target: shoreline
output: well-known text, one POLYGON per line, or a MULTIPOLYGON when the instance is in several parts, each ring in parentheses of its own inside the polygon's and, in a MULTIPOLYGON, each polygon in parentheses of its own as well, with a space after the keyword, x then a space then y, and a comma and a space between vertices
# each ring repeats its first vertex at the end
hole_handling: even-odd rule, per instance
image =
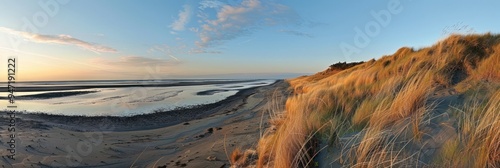
MULTIPOLYGON (((25 119, 36 120, 49 121, 54 124, 63 125, 70 127, 76 131, 96 131, 92 129, 87 129, 98 123, 104 123, 102 122, 112 123, 116 127, 112 130, 100 129, 100 131, 131 131, 143 129, 152 129, 166 127, 196 119, 200 119, 208 116, 224 106, 223 105, 240 99, 244 99, 251 95, 256 90, 261 87, 267 87, 265 86, 258 86, 260 87, 249 88, 240 90, 235 94, 217 102, 176 108, 177 109, 167 110, 158 109, 150 113, 140 114, 128 116, 98 116, 72 115, 52 114, 41 112, 18 112, 16 115, 21 118, 25 119), (142 121, 149 124, 146 125, 136 125, 132 129, 128 123, 142 121)), ((284 80, 276 80, 276 82, 266 86, 272 86, 284 80)), ((0 111, 0 115, 6 115, 7 111, 0 111)), ((227 112, 233 111, 237 109, 232 109, 227 112)))
MULTIPOLYGON (((232 151, 238 148, 242 149, 255 146, 263 130, 268 127, 269 111, 278 102, 283 104, 289 94, 289 84, 283 80, 278 80, 274 84, 243 90, 227 99, 195 110, 178 112, 179 116, 174 116, 167 113, 162 113, 128 117, 113 117, 109 120, 104 117, 76 117, 30 114, 16 114, 16 160, 0 159, 0 164, 13 166, 54 167, 183 167, 230 167, 229 158, 232 151), (280 101, 275 101, 276 97, 280 97, 280 101), (190 115, 194 113, 201 113, 198 115, 190 115)), ((7 126, 6 113, 2 113, 0 123, 0 141, 4 148, 6 144, 7 126)), ((8 151, 3 149, 0 153, 5 156, 8 151)))
MULTIPOLYGON (((49 99, 65 97, 72 96, 81 95, 99 92, 100 91, 67 91, 65 92, 54 92, 44 93, 29 95, 16 96, 16 100, 32 100, 49 99)), ((7 100, 10 98, 0 96, 0 100, 7 100)))
MULTIPOLYGON (((233 84, 236 83, 248 82, 252 82, 259 81, 259 78, 254 80, 246 80, 224 81, 213 81, 191 82, 184 82, 161 84, 152 84, 148 83, 140 84, 117 84, 111 85, 107 84, 99 85, 86 85, 64 86, 56 86, 34 87, 30 86, 26 87, 16 87, 16 92, 29 92, 52 91, 58 91, 71 90, 92 89, 113 88, 136 87, 165 87, 188 86, 211 85, 233 84)), ((0 87, 0 89, 7 90, 7 87, 0 87)))

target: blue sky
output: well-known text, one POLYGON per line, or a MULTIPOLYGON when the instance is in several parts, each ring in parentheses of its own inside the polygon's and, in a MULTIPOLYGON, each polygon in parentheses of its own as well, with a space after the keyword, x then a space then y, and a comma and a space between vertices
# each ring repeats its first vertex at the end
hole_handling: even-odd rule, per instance
POLYGON ((418 48, 428 46, 452 33, 500 33, 499 1, 437 1, 395 0, 373 1, 328 1, 240 0, 134 1, 112 0, 45 0, 33 1, 25 0, 15 1, 1 0, 0 13, 0 55, 5 59, 10 56, 16 56, 18 60, 18 78, 25 81, 40 80, 132 79, 238 77, 265 77, 282 73, 309 74, 324 70, 329 65, 336 62, 369 60, 393 53, 403 45, 418 48))

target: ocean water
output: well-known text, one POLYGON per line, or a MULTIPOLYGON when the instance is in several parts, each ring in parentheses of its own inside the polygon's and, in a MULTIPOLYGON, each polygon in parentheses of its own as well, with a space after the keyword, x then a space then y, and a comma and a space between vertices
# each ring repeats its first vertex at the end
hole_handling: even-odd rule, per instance
MULTIPOLYGON (((197 82, 210 82, 215 80, 162 80, 158 81, 80 81, 58 82, 39 82, 17 83, 16 87, 44 88, 49 87, 55 89, 41 89, 44 91, 25 91, 15 92, 16 99, 17 111, 25 111, 29 113, 40 112, 52 114, 71 115, 100 116, 131 116, 131 115, 152 113, 158 110, 167 110, 176 108, 202 104, 207 104, 221 101, 243 89, 268 85, 277 81, 273 80, 231 81, 232 83, 180 86, 158 87, 153 85, 172 84, 177 84, 197 82), (54 88, 68 87, 70 88, 74 86, 84 86, 85 89, 78 89, 62 90, 54 88), (137 84, 146 85, 145 87, 141 86, 133 86, 137 84), (132 85, 132 87, 125 87, 122 85, 132 85)), ((7 107, 9 104, 5 98, 9 94, 6 92, 1 92, 0 107, 7 107)), ((215 82, 227 82, 227 80, 219 80, 215 82)))

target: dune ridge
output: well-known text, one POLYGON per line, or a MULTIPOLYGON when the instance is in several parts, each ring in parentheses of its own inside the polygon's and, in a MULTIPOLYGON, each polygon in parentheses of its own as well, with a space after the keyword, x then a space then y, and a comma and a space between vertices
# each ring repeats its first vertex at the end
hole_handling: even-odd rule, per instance
POLYGON ((458 167, 500 167, 500 80, 500 36, 488 33, 479 35, 452 35, 430 47, 418 49, 404 47, 390 55, 333 71, 329 69, 311 76, 304 76, 288 80, 293 90, 293 96, 289 96, 284 110, 275 110, 269 121, 272 125, 260 139, 256 147, 246 151, 256 151, 257 155, 249 160, 247 152, 238 150, 234 151, 231 159, 232 167, 458 167))

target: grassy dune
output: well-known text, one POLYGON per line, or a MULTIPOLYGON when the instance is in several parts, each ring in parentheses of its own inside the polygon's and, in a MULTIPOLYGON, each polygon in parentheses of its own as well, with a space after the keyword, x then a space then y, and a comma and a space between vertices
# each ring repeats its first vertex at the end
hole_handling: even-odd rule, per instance
POLYGON ((458 167, 500 167, 500 35, 485 34, 483 35, 453 35, 428 48, 416 49, 404 47, 392 55, 362 63, 332 65, 328 70, 312 75, 288 80, 295 94, 287 100, 285 109, 273 111, 271 122, 272 126, 266 130, 255 149, 247 151, 234 151, 232 157, 232 167, 313 167, 318 164, 339 167, 458 167))

